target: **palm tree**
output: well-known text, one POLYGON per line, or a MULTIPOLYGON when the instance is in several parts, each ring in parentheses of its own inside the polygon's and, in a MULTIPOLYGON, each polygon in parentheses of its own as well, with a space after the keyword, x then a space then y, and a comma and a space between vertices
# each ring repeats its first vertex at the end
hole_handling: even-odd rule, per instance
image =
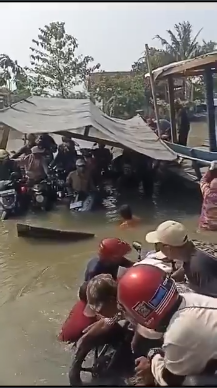
POLYGON ((158 35, 154 37, 159 40, 161 44, 167 53, 170 54, 174 61, 179 61, 188 59, 193 58, 199 55, 207 53, 215 50, 216 43, 212 41, 207 42, 203 40, 202 45, 198 42, 198 38, 203 28, 198 31, 194 37, 193 34, 193 27, 189 21, 185 21, 174 25, 174 32, 171 30, 166 30, 169 36, 169 40, 168 40, 158 35))
MULTIPOLYGON (((193 36, 193 27, 189 21, 184 21, 174 25, 174 32, 171 30, 167 30, 169 37, 169 41, 159 35, 156 35, 155 38, 159 40, 165 51, 169 54, 171 58, 171 62, 181 61, 197 57, 197 56, 211 52, 216 49, 216 42, 212 41, 208 41, 202 40, 201 44, 199 43, 198 38, 203 28, 202 28, 193 36)), ((183 98, 186 98, 187 94, 187 88, 192 88, 192 83, 190 79, 183 79, 183 98)))

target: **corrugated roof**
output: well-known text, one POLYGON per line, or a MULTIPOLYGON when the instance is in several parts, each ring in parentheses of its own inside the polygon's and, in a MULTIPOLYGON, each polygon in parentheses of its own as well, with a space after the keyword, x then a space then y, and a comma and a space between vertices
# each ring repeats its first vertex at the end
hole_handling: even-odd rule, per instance
MULTIPOLYGON (((217 51, 213 51, 215 52, 210 53, 191 59, 178 62, 171 63, 165 66, 157 68, 152 72, 155 80, 160 80, 170 75, 179 75, 183 76, 192 75, 196 76, 202 74, 203 74, 206 65, 212 65, 213 68, 217 69, 217 51)), ((145 77, 149 77, 149 73, 148 72, 145 76, 145 77)))

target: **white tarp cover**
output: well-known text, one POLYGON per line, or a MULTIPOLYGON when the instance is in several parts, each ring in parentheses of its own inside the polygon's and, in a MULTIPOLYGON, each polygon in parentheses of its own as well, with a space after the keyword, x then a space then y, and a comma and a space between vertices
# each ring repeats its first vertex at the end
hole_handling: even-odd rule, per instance
POLYGON ((176 154, 171 151, 155 134, 143 120, 138 116, 128 120, 123 120, 110 117, 105 114, 89 100, 51 98, 35 97, 31 97, 26 100, 16 103, 11 107, 0 112, 0 122, 22 133, 55 133, 63 131, 70 131, 79 134, 84 135, 84 127, 90 126, 89 136, 96 137, 99 139, 106 139, 113 141, 138 152, 159 160, 172 160, 176 159, 176 154))

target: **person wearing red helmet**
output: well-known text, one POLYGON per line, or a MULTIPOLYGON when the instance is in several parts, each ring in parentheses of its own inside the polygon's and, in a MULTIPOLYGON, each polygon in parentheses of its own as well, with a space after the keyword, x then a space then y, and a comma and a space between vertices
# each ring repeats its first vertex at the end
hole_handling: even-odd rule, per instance
MULTIPOLYGON (((107 318, 101 320, 97 325, 105 328, 118 321, 118 311, 130 321, 141 325, 150 330, 162 333, 162 346, 149 350, 147 355, 136 360, 136 371, 137 377, 147 376, 152 374, 157 384, 161 386, 180 386, 186 376, 204 373, 212 373, 217 363, 217 299, 194 293, 182 294, 178 292, 174 280, 167 275, 163 270, 155 266, 141 264, 131 268, 116 282, 109 280, 110 286, 110 292, 107 284, 106 296, 103 291, 106 287, 101 284, 107 280, 97 276, 87 286, 87 298, 90 308, 107 318)), ((92 331, 94 335, 94 326, 92 331)))
POLYGON ((131 247, 128 243, 117 238, 106 238, 100 242, 97 256, 89 261, 85 272, 84 281, 79 291, 79 299, 70 312, 66 320, 62 326, 59 336, 59 340, 66 342, 76 342, 81 337, 83 330, 97 320, 96 315, 88 306, 86 298, 86 288, 89 281, 95 276, 101 274, 110 274, 115 280, 117 277, 119 266, 127 268, 131 267, 133 263, 125 258, 124 256, 131 251, 131 247))
POLYGON ((114 279, 116 280, 119 266, 127 268, 132 267, 133 263, 124 257, 126 255, 131 252, 131 246, 126 242, 118 238, 105 238, 100 242, 97 257, 90 260, 87 266, 85 274, 85 281, 88 281, 93 278, 93 277, 102 273, 111 274, 114 279))
POLYGON ((118 302, 128 317, 147 328, 163 333, 163 348, 151 349, 147 357, 137 360, 138 364, 136 368, 137 373, 141 374, 145 371, 150 370, 159 386, 171 385, 181 385, 185 377, 190 375, 203 373, 209 365, 217 363, 217 300, 213 298, 193 293, 179 294, 174 281, 162 269, 152 266, 143 264, 134 267, 125 273, 118 283, 117 296, 118 302))

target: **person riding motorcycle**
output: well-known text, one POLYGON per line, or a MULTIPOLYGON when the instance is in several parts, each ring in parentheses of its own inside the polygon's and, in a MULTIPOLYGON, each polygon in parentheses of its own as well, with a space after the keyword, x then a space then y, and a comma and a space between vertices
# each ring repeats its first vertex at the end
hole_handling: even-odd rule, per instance
POLYGON ((23 146, 16 152, 13 155, 13 159, 16 159, 23 155, 27 155, 31 154, 31 150, 36 144, 36 135, 31 133, 27 135, 27 143, 23 146))
POLYGON ((77 153, 75 149, 75 145, 74 141, 66 137, 62 137, 62 142, 63 143, 58 146, 58 152, 51 163, 50 162, 49 168, 54 168, 55 166, 60 167, 65 171, 67 175, 72 171, 75 169, 75 165, 77 156, 77 153))
POLYGON ((163 342, 162 346, 150 350, 147 355, 136 360, 136 373, 138 377, 153 377, 158 386, 181 386, 186 376, 215 373, 217 363, 217 299, 193 293, 180 294, 177 289, 174 280, 160 268, 144 264, 131 267, 120 279, 118 283, 110 281, 110 290, 108 286, 106 296, 99 292, 94 284, 96 277, 89 283, 87 289, 87 300, 91 309, 106 318, 101 320, 104 326, 111 327, 118 319, 118 313, 122 313, 130 321, 163 334, 163 342))
POLYGON ((89 261, 85 273, 85 281, 90 281, 93 277, 102 273, 106 273, 111 274, 114 279, 117 279, 118 271, 119 267, 123 267, 128 268, 134 264, 132 262, 125 258, 125 255, 131 252, 131 246, 126 242, 117 238, 106 238, 100 242, 97 256, 89 261))
POLYGON ((131 246, 124 241, 117 238, 107 238, 100 241, 98 252, 95 258, 92 258, 88 263, 85 272, 84 281, 79 290, 79 301, 75 304, 70 312, 68 317, 62 327, 59 337, 60 340, 66 342, 75 342, 81 337, 84 329, 97 320, 96 315, 92 312, 87 303, 86 296, 86 289, 89 281, 96 275, 104 273, 109 274, 115 279, 117 278, 118 270, 119 266, 127 268, 131 267, 134 264, 124 256, 131 251, 131 246))
POLYGON ((43 134, 38 136, 38 137, 36 141, 36 145, 41 149, 43 149, 45 157, 46 157, 47 163, 48 165, 53 159, 53 152, 54 154, 57 150, 57 145, 53 137, 46 133, 43 134))
POLYGON ((17 163, 12 159, 10 159, 10 155, 9 152, 4 149, 0 149, 0 181, 4 181, 9 180, 11 179, 11 175, 14 171, 17 175, 18 180, 22 176, 21 171, 17 163))
POLYGON ((30 182, 35 183, 39 182, 45 178, 47 174, 47 165, 46 160, 44 154, 44 149, 40 149, 37 145, 32 148, 32 152, 31 154, 26 156, 25 158, 20 160, 20 165, 24 167, 25 169, 26 175, 28 178, 30 182))
POLYGON ((78 159, 76 162, 76 169, 75 171, 71 171, 68 175, 66 181, 68 188, 69 194, 76 192, 78 193, 81 200, 86 198, 89 194, 92 191, 96 191, 96 188, 93 182, 89 172, 86 167, 86 163, 85 163, 84 159, 78 159))

